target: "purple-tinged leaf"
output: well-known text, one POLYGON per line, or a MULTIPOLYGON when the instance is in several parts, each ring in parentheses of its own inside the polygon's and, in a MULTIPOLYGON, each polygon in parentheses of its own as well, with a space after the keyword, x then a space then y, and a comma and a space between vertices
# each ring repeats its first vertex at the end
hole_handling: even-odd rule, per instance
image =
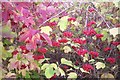
POLYGON ((25 34, 20 35, 19 41, 22 42, 20 41, 24 41, 28 38, 31 39, 33 35, 35 35, 38 31, 39 30, 30 29, 28 30, 24 33, 25 34))
POLYGON ((24 17, 29 17, 31 14, 29 10, 24 8, 22 8, 21 13, 24 17))
POLYGON ((52 44, 51 40, 47 34, 43 33, 41 33, 41 35, 47 42, 51 47, 52 45, 52 44))

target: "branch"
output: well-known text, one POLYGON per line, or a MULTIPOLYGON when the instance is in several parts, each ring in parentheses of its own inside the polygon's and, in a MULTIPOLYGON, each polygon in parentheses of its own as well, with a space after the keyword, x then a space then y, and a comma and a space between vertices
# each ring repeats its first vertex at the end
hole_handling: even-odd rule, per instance
POLYGON ((95 6, 92 2, 90 2, 94 7, 95 10, 103 20, 106 24, 108 28, 111 28, 108 24, 105 19, 100 13, 101 12, 98 12, 97 8, 95 6))
POLYGON ((73 5, 71 6, 67 8, 66 8, 59 13, 55 15, 43 22, 40 26, 44 25, 44 24, 53 18, 57 17, 59 15, 70 8, 74 6, 73 5))
POLYGON ((88 19, 88 14, 89 4, 86 10, 86 15, 85 26, 84 27, 88 26, 87 25, 88 19))

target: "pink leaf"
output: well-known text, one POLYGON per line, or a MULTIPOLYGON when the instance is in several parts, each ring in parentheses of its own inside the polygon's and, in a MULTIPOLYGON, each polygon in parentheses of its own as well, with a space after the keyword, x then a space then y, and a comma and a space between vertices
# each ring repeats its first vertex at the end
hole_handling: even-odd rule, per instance
POLYGON ((6 23, 8 22, 6 21, 8 21, 10 17, 8 13, 8 11, 4 11, 3 13, 2 11, 2 21, 6 23))
POLYGON ((26 46, 27 50, 31 50, 35 48, 34 47, 33 44, 29 43, 27 43, 26 46))
POLYGON ((48 14, 56 13, 55 12, 55 8, 52 6, 48 6, 50 7, 47 7, 48 14))
POLYGON ((33 35, 35 35, 38 31, 39 30, 30 29, 28 30, 24 33, 25 34, 20 35, 19 41, 22 42, 20 41, 24 41, 28 38, 31 39, 33 35))
POLYGON ((44 38, 51 47, 52 45, 52 44, 51 40, 47 34, 43 33, 41 34, 42 38, 44 38))
POLYGON ((31 15, 29 10, 24 8, 22 8, 21 13, 22 13, 24 17, 29 17, 31 15))
POLYGON ((35 24, 34 19, 33 21, 33 17, 27 17, 29 18, 25 18, 24 21, 25 25, 27 26, 35 24))

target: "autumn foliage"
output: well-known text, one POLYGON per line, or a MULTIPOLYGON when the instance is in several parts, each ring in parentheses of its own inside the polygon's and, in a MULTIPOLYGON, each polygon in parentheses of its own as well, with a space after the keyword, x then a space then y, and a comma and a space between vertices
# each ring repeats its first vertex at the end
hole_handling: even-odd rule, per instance
POLYGON ((55 80, 59 78, 72 79, 95 78, 118 78, 120 59, 119 61, 120 55, 120 35, 118 30, 120 30, 119 26, 120 22, 118 13, 119 9, 115 2, 103 2, 99 3, 91 2, 81 2, 73 3, 67 2, 69 3, 63 2, 2 2, 2 40, 1 44, 2 50, 2 64, 3 78, 18 78, 18 79, 22 78, 27 79, 27 78, 37 80, 37 79, 42 80, 46 79, 55 80))

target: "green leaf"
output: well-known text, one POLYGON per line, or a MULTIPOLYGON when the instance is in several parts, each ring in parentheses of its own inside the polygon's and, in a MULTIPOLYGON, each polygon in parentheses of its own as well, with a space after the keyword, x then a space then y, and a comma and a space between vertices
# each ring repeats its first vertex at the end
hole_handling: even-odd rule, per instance
POLYGON ((21 58, 21 54, 17 54, 17 59, 20 60, 21 58))
POLYGON ((89 60, 89 63, 93 64, 95 61, 96 60, 93 59, 89 60))
POLYGON ((101 28, 95 28, 95 30, 98 34, 99 32, 100 34, 101 28))
POLYGON ((111 20, 113 15, 114 14, 106 14, 106 20, 111 20))
POLYGON ((10 40, 4 39, 3 42, 4 45, 10 45, 11 44, 10 40))
POLYGON ((72 63, 72 61, 69 61, 64 58, 61 59, 61 64, 64 64, 69 66, 73 66, 72 63))
POLYGON ((53 63, 49 65, 55 69, 57 69, 57 65, 54 63, 53 63))
POLYGON ((52 28, 48 26, 43 26, 45 27, 41 27, 41 33, 47 33, 45 34, 50 35, 50 32, 52 32, 52 28))
POLYGON ((102 30, 101 33, 101 34, 105 35, 100 39, 103 41, 105 41, 106 40, 108 36, 108 32, 106 30, 102 30))
POLYGON ((11 27, 11 22, 9 20, 6 25, 3 27, 2 28, 2 34, 4 38, 8 37, 13 38, 13 37, 17 37, 17 35, 14 31, 13 33, 11 27))
POLYGON ((67 29, 68 19, 70 17, 66 16, 63 16, 65 17, 62 17, 58 23, 58 26, 60 26, 60 30, 63 31, 67 29))
POLYGON ((33 73, 31 76, 31 78, 38 78, 39 79, 36 79, 34 80, 39 80, 40 76, 38 75, 40 74, 35 71, 31 72, 33 73))
POLYGON ((4 26, 2 30, 3 32, 7 32, 11 31, 11 22, 9 20, 5 26, 4 26))
POLYGON ((79 69, 79 66, 74 65, 74 67, 75 69, 79 69))
POLYGON ((6 48, 2 47, 2 59, 6 60, 7 58, 12 57, 12 54, 6 50, 4 49, 6 48))
POLYGON ((74 79, 72 78, 76 79, 77 78, 77 74, 74 72, 70 72, 68 75, 68 80, 70 78, 74 79))
POLYGON ((29 72, 26 72, 25 78, 30 78, 30 76, 29 72))
POLYGON ((44 63, 41 68, 41 70, 47 69, 46 68, 50 65, 48 63, 44 63))
POLYGON ((45 73, 46 78, 50 78, 54 75, 54 71, 52 67, 50 66, 46 68, 45 73))
POLYGON ((102 69, 100 68, 104 69, 105 68, 105 64, 101 62, 98 62, 95 64, 97 69, 102 69))
POLYGON ((10 57, 12 57, 12 54, 8 52, 7 54, 7 58, 10 57))
POLYGON ((60 19, 58 18, 53 18, 49 21, 51 22, 58 21, 60 19))

